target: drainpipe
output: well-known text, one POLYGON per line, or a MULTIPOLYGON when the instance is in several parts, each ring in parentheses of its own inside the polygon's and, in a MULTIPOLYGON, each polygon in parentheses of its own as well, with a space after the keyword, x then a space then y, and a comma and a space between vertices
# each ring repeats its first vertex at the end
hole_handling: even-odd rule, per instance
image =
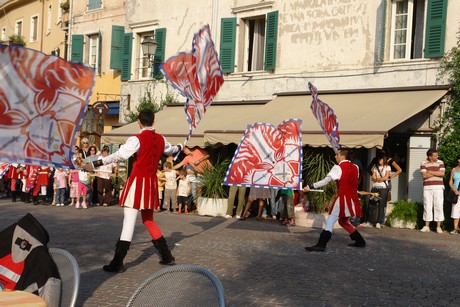
POLYGON ((40 47, 39 51, 43 52, 43 44, 45 28, 44 30, 45 11, 45 0, 42 0, 42 9, 41 26, 41 32, 40 47))
POLYGON ((68 60, 72 59, 71 58, 71 36, 72 30, 71 32, 72 27, 73 13, 73 0, 69 0, 69 13, 68 11, 69 17, 68 23, 67 38, 67 49, 66 47, 67 53, 65 59, 68 60))

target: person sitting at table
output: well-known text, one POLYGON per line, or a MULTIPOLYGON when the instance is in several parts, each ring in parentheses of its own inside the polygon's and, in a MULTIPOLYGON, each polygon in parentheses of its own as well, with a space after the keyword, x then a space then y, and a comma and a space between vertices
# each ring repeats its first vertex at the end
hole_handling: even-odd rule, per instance
POLYGON ((5 289, 16 290, 20 290, 33 293, 41 297, 45 300, 49 307, 56 307, 60 306, 61 280, 58 269, 49 252, 47 245, 49 241, 49 236, 47 230, 29 213, 15 223, 0 232, 0 269, 0 282, 5 289))

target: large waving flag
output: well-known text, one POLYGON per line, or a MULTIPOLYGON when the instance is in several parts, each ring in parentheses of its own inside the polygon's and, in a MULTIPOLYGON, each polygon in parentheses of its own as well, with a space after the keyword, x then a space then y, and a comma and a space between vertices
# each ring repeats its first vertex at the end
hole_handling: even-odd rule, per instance
POLYGON ((228 185, 272 188, 287 188, 300 189, 301 177, 302 145, 301 138, 301 120, 297 119, 288 119, 283 122, 277 127, 270 124, 262 123, 254 123, 248 127, 236 151, 228 170, 223 184, 228 185))
POLYGON ((318 98, 318 94, 317 90, 315 86, 309 82, 308 84, 309 88, 312 98, 311 109, 318 122, 335 152, 337 152, 340 147, 340 137, 338 127, 338 122, 337 117, 334 113, 333 109, 327 104, 323 102, 318 98))
POLYGON ((46 165, 62 167, 73 167, 70 157, 75 143, 76 134, 79 130, 83 116, 86 110, 94 82, 94 73, 92 69, 76 63, 70 63, 56 56, 50 56, 34 50, 16 46, 0 46, 0 155, 3 161, 36 165, 46 165))
POLYGON ((189 138, 209 107, 224 81, 222 71, 218 60, 218 56, 211 38, 209 26, 207 24, 195 34, 193 39, 191 52, 183 52, 167 60, 160 68, 165 76, 178 91, 182 95, 187 98, 185 105, 185 110, 186 116, 190 129, 186 142, 189 138))

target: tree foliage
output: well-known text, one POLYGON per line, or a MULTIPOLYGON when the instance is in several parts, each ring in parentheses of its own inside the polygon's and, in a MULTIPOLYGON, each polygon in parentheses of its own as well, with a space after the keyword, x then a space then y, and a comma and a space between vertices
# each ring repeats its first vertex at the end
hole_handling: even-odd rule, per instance
POLYGON ((457 165, 456 157, 460 152, 460 36, 456 47, 453 48, 442 58, 440 66, 440 77, 446 77, 451 85, 451 95, 444 105, 444 111, 439 118, 436 124, 436 135, 438 143, 438 149, 440 158, 442 159, 446 166, 446 176, 450 176, 450 170, 452 167, 457 165))
POLYGON ((150 110, 156 113, 160 111, 165 108, 169 104, 178 104, 179 102, 178 98, 175 95, 167 93, 158 103, 151 89, 148 85, 142 97, 139 102, 134 111, 129 110, 124 112, 125 121, 128 123, 136 122, 138 119, 139 113, 144 110, 150 110))

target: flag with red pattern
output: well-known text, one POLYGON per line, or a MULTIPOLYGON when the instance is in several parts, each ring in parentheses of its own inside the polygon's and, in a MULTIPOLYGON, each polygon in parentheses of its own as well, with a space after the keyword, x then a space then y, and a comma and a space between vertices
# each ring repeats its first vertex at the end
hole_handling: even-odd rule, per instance
POLYGON ((17 46, 6 46, 0 45, 0 130, 0 155, 3 161, 36 165, 44 165, 73 168, 71 161, 71 154, 74 147, 76 136, 78 132, 90 98, 94 82, 94 70, 80 64, 67 62, 61 58, 44 54, 35 50, 17 46))
POLYGON ((302 154, 301 127, 301 120, 297 119, 289 119, 282 122, 277 128, 273 125, 265 123, 254 123, 247 128, 233 158, 228 170, 223 184, 227 185, 257 187, 272 188, 287 188, 300 189, 301 177, 302 172, 301 168, 302 154))
POLYGON ((312 98, 311 109, 318 122, 335 152, 340 148, 340 136, 338 128, 339 124, 338 123, 337 117, 334 113, 333 109, 330 106, 319 99, 317 90, 315 86, 309 82, 308 84, 309 88, 312 98))
POLYGON ((224 81, 223 75, 216 51, 211 36, 209 27, 207 24, 195 34, 193 39, 191 52, 183 52, 167 60, 160 68, 163 73, 177 91, 182 95, 187 98, 185 105, 185 112, 187 120, 189 124, 189 135, 186 140, 187 141, 211 104, 224 81))
POLYGON ((10 164, 11 163, 1 162, 0 163, 0 179, 5 175, 9 168, 10 164))

